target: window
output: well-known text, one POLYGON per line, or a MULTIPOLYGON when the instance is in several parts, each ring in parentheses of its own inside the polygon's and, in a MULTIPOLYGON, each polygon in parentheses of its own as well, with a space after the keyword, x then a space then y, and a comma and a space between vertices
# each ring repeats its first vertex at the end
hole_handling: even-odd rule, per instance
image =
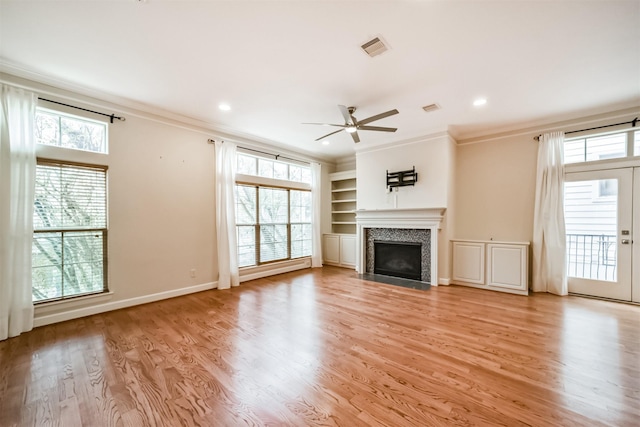
POLYGON ((311 173, 308 166, 263 158, 246 154, 237 154, 237 173, 243 175, 243 182, 238 183, 235 190, 237 235, 239 267, 247 267, 277 261, 297 258, 311 255, 312 248, 311 241, 312 230, 311 223, 311 193, 310 189, 311 173), (278 187, 273 187, 269 179, 279 179, 278 187))
POLYGON ((239 266, 243 267, 262 264, 274 261, 298 258, 311 255, 311 191, 244 185, 239 183, 236 187, 236 220, 239 266))
POLYGON ((617 197, 618 193, 618 181, 615 179, 605 179, 601 180, 598 180, 597 191, 597 198, 599 199, 606 198, 617 197))
POLYGON ((290 181, 309 184, 311 183, 311 173, 309 167, 280 161, 263 158, 246 154, 237 154, 237 173, 242 174, 290 181))
POLYGON ((77 117, 43 109, 37 109, 35 120, 35 130, 36 142, 39 144, 106 154, 107 152, 107 124, 103 122, 77 117))
POLYGON ((572 139, 565 141, 565 164, 593 161, 616 158, 621 158, 626 156, 626 133, 616 133, 611 135, 598 136, 576 139, 572 139))
POLYGON ((256 245, 257 215, 257 187, 242 185, 237 185, 235 188, 237 240, 239 264, 240 267, 254 265, 256 264, 256 253, 257 249, 256 245))
POLYGON ((32 272, 33 302, 57 300, 80 295, 107 291, 106 263, 107 241, 106 167, 74 165, 62 162, 39 160, 36 169, 36 188, 34 206, 34 235, 32 249, 32 272))
POLYGON ((312 251, 312 237, 311 214, 311 191, 305 191, 290 190, 290 212, 291 234, 291 258, 295 258, 305 256, 310 256, 312 251))
POLYGON ((260 234, 259 259, 261 263, 278 260, 287 259, 288 255, 288 190, 276 188, 258 187, 259 199, 259 226, 260 234))
POLYGON ((634 134, 634 155, 636 156, 640 156, 640 131, 636 131, 634 134))

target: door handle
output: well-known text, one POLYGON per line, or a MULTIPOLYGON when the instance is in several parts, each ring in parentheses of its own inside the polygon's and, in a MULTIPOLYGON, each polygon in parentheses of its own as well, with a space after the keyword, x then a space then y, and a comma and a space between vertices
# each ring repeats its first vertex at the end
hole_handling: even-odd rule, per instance
POLYGON ((621 244, 630 244, 630 240, 628 239, 621 239, 621 244))

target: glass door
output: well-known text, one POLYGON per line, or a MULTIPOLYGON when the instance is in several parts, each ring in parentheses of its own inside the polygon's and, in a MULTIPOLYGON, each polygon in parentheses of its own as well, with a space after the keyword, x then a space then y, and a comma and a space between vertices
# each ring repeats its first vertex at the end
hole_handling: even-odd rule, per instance
MULTIPOLYGON (((633 190, 633 219, 632 246, 632 296, 631 300, 636 303, 640 303, 640 167, 635 167, 633 173, 634 177, 633 190)), ((636 132, 635 151, 636 155, 640 155, 640 131, 636 132)))
POLYGON ((565 198, 564 203, 567 240, 567 264, 569 292, 587 295, 628 301, 632 301, 632 241, 633 237, 632 222, 633 213, 632 192, 634 172, 632 168, 617 169, 570 173, 565 175, 565 198))

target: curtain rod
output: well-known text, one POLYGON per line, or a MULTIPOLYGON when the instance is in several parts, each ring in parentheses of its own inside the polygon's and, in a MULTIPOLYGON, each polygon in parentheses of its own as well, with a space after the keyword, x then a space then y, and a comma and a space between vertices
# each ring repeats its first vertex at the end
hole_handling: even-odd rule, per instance
POLYGON ((89 112, 95 114, 105 116, 110 118, 110 123, 114 123, 114 119, 116 119, 120 121, 125 121, 125 117, 116 116, 112 113, 111 115, 100 112, 79 107, 64 103, 44 98, 39 97, 40 100, 60 105, 89 112))
MULTIPOLYGON (((272 156, 277 160, 280 158, 290 160, 297 162, 306 164, 310 164, 310 162, 297 159, 291 158, 277 154, 269 153, 267 152, 254 149, 238 146, 238 148, 243 150, 250 151, 263 154, 270 156, 272 156)), ((211 144, 215 144, 216 141, 213 139, 208 139, 208 143, 211 144)), ((223 142, 225 141, 220 141, 223 142)))
MULTIPOLYGON (((623 122, 614 124, 606 125, 590 128, 584 129, 565 132, 565 135, 575 133, 587 131, 600 129, 617 126, 628 124, 632 124, 632 127, 636 127, 636 125, 639 119, 637 117, 632 120, 627 122, 623 122)), ((534 140, 539 141, 539 140, 542 135, 538 135, 533 138, 534 140)))

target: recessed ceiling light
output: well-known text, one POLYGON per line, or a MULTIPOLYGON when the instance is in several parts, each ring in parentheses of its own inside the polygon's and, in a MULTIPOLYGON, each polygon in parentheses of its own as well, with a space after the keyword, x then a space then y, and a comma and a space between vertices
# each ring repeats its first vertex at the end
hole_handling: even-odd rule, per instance
POLYGON ((474 106, 482 106, 486 104, 487 103, 487 99, 483 98, 479 98, 473 101, 473 103, 474 106))
POLYGON ((222 104, 219 104, 219 109, 223 111, 229 111, 231 109, 230 105, 224 103, 220 103, 222 104))
POLYGON ((325 146, 330 144, 330 141, 328 140, 323 140, 322 143, 322 145, 326 145, 325 146))

